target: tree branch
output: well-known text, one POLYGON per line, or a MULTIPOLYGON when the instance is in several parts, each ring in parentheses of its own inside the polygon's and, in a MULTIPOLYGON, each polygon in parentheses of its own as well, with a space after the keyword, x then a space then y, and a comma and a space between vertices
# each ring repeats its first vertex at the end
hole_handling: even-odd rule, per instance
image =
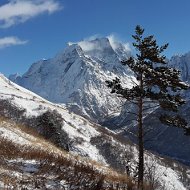
POLYGON ((144 111, 154 108, 159 108, 161 106, 159 104, 157 105, 145 108, 142 110, 144 111))

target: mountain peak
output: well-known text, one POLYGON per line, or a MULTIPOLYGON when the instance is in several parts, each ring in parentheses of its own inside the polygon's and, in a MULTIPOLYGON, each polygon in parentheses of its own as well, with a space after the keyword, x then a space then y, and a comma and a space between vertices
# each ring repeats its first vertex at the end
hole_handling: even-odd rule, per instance
POLYGON ((132 75, 130 69, 120 63, 122 56, 128 57, 128 55, 124 50, 124 45, 117 43, 117 48, 110 42, 109 38, 98 38, 93 40, 86 40, 76 43, 69 43, 67 47, 53 58, 45 61, 41 60, 33 64, 27 72, 21 77, 10 76, 10 79, 20 85, 32 91, 53 102, 66 104, 72 111, 92 119, 99 120, 103 119, 110 111, 120 111, 118 110, 112 110, 122 103, 119 98, 111 96, 110 91, 106 86, 105 80, 112 79, 119 75, 126 85, 131 85, 131 77, 132 75), (123 47, 123 54, 121 53, 123 47))
POLYGON ((111 46, 108 38, 104 37, 100 38, 98 38, 91 40, 85 40, 75 43, 77 44, 81 47, 83 51, 87 53, 87 52, 99 50, 104 50, 106 48, 110 48, 111 46))
POLYGON ((85 54, 94 58, 101 60, 105 62, 111 62, 111 61, 116 59, 117 55, 113 49, 108 39, 109 38, 97 38, 97 39, 89 41, 84 41, 78 42, 78 45, 81 47, 85 54))
POLYGON ((75 43, 69 43, 69 48, 75 47, 78 45, 81 49, 85 55, 95 58, 108 63, 108 62, 111 63, 116 61, 116 59, 125 59, 129 56, 130 52, 128 49, 126 49, 125 45, 117 41, 112 38, 106 37, 102 37, 100 38, 96 38, 92 40, 85 40, 75 43))
POLYGON ((66 48, 57 54, 54 59, 57 62, 64 62, 68 59, 76 59, 84 55, 84 53, 80 46, 79 45, 75 43, 71 43, 69 42, 66 48))
POLYGON ((183 81, 185 81, 190 82, 190 64, 189 66, 190 60, 190 52, 187 53, 183 55, 176 55, 171 58, 170 63, 171 66, 176 68, 180 70, 181 72, 181 77, 183 81))

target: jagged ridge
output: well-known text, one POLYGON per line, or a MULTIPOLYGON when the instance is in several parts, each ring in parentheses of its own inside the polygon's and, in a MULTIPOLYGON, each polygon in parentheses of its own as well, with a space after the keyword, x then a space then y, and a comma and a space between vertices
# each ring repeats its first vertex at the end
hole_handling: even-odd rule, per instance
POLYGON ((103 120, 109 113, 117 111, 119 113, 121 102, 119 98, 110 95, 109 91, 106 87, 105 80, 108 79, 113 78, 119 75, 126 85, 131 86, 131 79, 133 76, 129 68, 124 67, 120 64, 120 60, 128 57, 131 52, 126 51, 124 46, 118 43, 117 47, 112 48, 108 38, 101 38, 90 41, 84 41, 77 44, 71 44, 62 52, 57 55, 53 58, 48 60, 42 60, 33 64, 27 72, 22 77, 16 76, 10 76, 10 79, 20 85, 28 89, 53 102, 66 104, 71 110, 78 114, 97 121, 103 120))

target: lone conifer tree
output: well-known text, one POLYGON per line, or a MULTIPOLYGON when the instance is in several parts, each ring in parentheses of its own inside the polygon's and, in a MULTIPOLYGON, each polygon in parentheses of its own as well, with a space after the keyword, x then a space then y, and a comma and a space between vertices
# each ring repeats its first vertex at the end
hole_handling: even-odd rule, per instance
POLYGON ((180 91, 188 88, 188 85, 180 80, 180 72, 174 68, 169 68, 166 61, 166 57, 162 53, 168 46, 168 44, 159 47, 156 41, 152 35, 147 37, 143 37, 144 30, 140 26, 136 26, 135 35, 132 36, 136 42, 133 45, 137 51, 136 57, 131 57, 127 60, 122 62, 122 64, 126 65, 133 71, 136 78, 138 82, 131 88, 124 88, 121 83, 119 77, 111 81, 106 81, 108 87, 112 89, 111 93, 115 93, 128 101, 133 102, 137 105, 138 109, 136 115, 137 115, 138 129, 138 141, 139 153, 138 160, 139 158, 138 167, 138 189, 143 190, 144 166, 144 136, 143 138, 144 130, 143 118, 145 105, 147 101, 157 103, 159 107, 167 111, 165 114, 159 116, 161 122, 169 125, 173 125, 177 127, 181 127, 186 129, 187 124, 185 120, 178 115, 170 114, 170 112, 174 113, 178 111, 179 106, 183 105, 185 102, 181 96, 180 91))

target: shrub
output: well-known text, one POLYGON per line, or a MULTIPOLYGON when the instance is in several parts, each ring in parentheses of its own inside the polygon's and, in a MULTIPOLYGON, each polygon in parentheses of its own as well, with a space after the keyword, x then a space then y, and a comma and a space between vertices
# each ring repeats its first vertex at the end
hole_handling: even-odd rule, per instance
POLYGON ((51 140, 50 141, 59 147, 63 148, 68 151, 69 151, 69 145, 70 140, 67 133, 62 129, 63 123, 63 119, 61 115, 56 110, 50 111, 52 110, 49 110, 44 113, 36 118, 37 124, 37 130, 41 136, 42 135, 45 139, 51 140))
POLYGON ((6 118, 10 118, 15 121, 21 121, 23 118, 23 114, 24 114, 26 110, 22 108, 20 108, 11 103, 11 101, 9 100, 0 100, 0 115, 6 117, 6 118))

